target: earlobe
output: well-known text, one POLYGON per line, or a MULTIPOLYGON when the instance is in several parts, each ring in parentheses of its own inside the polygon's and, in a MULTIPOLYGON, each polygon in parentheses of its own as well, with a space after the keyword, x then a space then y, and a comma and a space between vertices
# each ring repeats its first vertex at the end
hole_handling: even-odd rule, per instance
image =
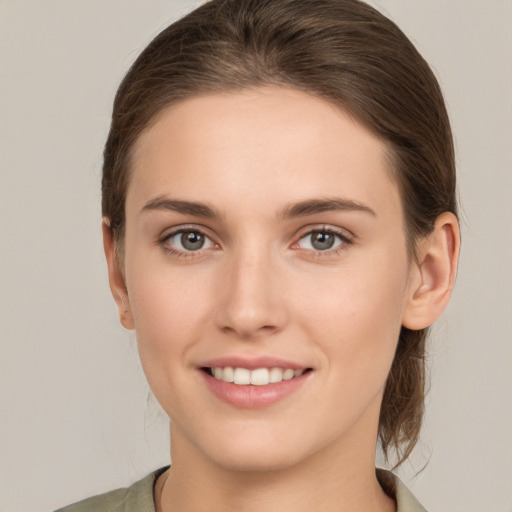
POLYGON ((123 273, 120 268, 118 258, 116 251, 114 236, 109 224, 109 220, 105 218, 102 222, 102 229, 104 250, 107 264, 110 289, 117 306, 121 323, 125 328, 130 330, 134 329, 134 323, 124 277, 123 273))
POLYGON ((453 288, 456 276, 460 244, 460 236, 458 220, 453 213, 445 212, 437 218, 432 232, 418 243, 417 250, 417 259, 411 270, 407 301, 402 321, 402 325, 412 330, 417 330, 425 328, 433 324, 440 316, 448 304, 453 288))

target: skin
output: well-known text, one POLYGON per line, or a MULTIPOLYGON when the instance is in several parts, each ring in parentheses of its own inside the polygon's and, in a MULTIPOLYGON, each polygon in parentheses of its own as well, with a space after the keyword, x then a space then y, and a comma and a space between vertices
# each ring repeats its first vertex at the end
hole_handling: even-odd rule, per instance
POLYGON ((374 463, 380 404, 402 324, 415 330, 431 324, 440 315, 449 298, 455 277, 459 235, 456 218, 448 212, 439 217, 432 235, 418 242, 417 261, 408 260, 400 194, 387 160, 385 144, 342 111, 325 102, 301 92, 270 87, 196 97, 169 108, 137 141, 127 196, 123 268, 119 267, 108 222, 104 222, 104 238, 111 287, 124 327, 136 330, 140 357, 151 388, 171 420, 172 469, 159 479, 155 492, 157 510, 267 510, 395 510, 395 503, 383 493, 375 477, 374 463), (248 410, 228 404, 210 393, 198 368, 205 360, 226 356, 277 356, 313 369, 297 391, 269 407, 248 410), (186 251, 175 232, 181 228, 207 236, 203 249, 186 251), (298 212, 294 205, 325 199, 345 201, 343 210, 327 205, 325 211, 298 212), (176 212, 167 200, 197 202, 207 205, 216 215, 204 216, 201 211, 176 212), (312 243, 311 232, 335 231, 333 249, 319 251, 312 243))

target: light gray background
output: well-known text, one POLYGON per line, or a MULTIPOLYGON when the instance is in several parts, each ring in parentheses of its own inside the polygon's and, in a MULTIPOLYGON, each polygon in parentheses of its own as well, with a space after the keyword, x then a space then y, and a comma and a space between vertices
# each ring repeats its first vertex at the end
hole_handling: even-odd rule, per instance
MULTIPOLYGON (((47 511, 83 497, 127 484, 168 461, 167 423, 151 398, 137 359, 134 337, 120 327, 108 288, 100 238, 100 204, 99 185, 102 147, 107 133, 112 99, 120 79, 143 46, 164 26, 200 2, 180 0, 0 0, 0 220, 1 224, 0 371, 0 511, 5 512, 47 511)), ((375 0, 375 4, 401 26, 432 65, 444 89, 456 139, 463 221, 463 248, 456 292, 450 307, 437 326, 431 343, 432 384, 421 442, 412 459, 399 473, 431 512, 512 511, 512 203, 512 0, 375 0), (428 462, 424 471, 413 477, 428 462)))

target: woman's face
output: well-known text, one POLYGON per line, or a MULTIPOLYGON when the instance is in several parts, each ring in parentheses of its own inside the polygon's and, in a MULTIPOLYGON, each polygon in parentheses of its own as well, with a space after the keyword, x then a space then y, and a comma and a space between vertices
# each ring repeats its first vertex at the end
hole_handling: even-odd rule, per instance
POLYGON ((180 103, 166 111, 139 139, 133 159, 133 172, 127 195, 124 269, 127 291, 125 325, 136 329, 140 358, 152 390, 171 419, 173 446, 227 467, 241 469, 282 468, 315 456, 337 457, 341 453, 359 456, 364 446, 373 457, 382 395, 412 288, 399 192, 387 163, 385 145, 354 120, 324 101, 289 89, 263 88, 232 93, 204 95, 180 103))

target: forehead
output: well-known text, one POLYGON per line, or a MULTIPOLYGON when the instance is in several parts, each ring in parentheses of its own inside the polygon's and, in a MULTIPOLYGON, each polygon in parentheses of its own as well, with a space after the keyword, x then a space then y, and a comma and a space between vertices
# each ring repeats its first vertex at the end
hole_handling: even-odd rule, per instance
POLYGON ((335 194, 364 202, 380 203, 399 201, 398 189, 389 168, 387 146, 368 130, 336 106, 308 94, 290 89, 267 87, 222 94, 207 94, 189 99, 172 106, 162 113, 156 122, 142 134, 136 144, 133 156, 131 182, 128 192, 127 205, 136 203, 140 207, 143 200, 155 195, 170 194, 187 199, 192 195, 220 202, 238 197, 247 208, 252 197, 262 208, 280 200, 295 201, 335 194))

